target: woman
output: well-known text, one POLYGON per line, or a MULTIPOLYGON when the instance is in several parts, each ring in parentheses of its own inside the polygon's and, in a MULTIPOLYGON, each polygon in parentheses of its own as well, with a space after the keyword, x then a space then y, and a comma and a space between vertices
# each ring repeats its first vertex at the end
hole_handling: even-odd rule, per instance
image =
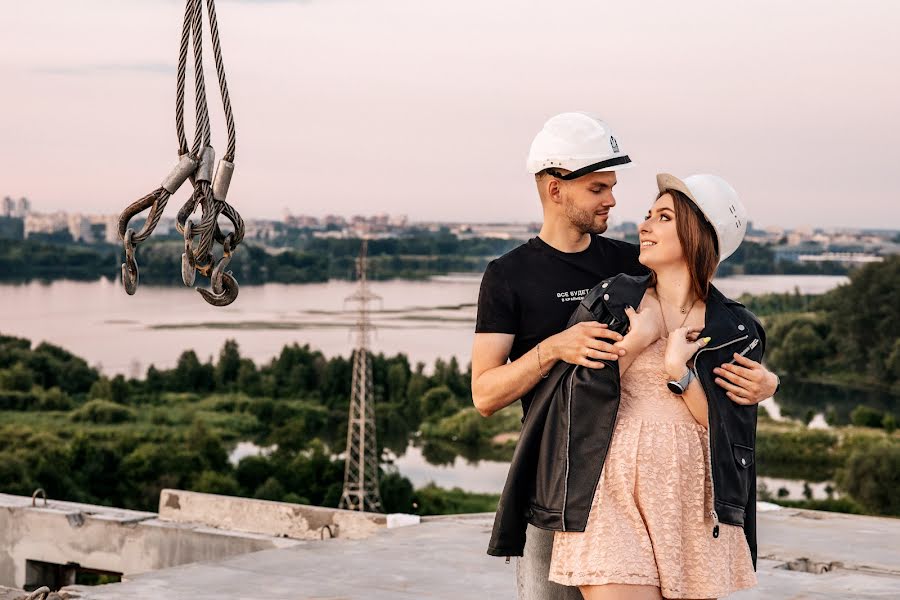
POLYGON ((735 318, 735 304, 709 284, 718 264, 739 246, 746 228, 744 210, 732 188, 718 176, 698 175, 681 180, 669 175, 659 175, 659 195, 639 229, 640 260, 653 274, 641 280, 620 276, 604 283, 611 303, 627 284, 645 286, 638 310, 626 307, 629 331, 620 343, 628 351, 619 361, 621 388, 614 429, 584 531, 555 531, 549 579, 563 585, 577 585, 586 599, 717 598, 755 585, 755 468, 751 468, 755 441, 756 408, 734 404, 715 391, 711 362, 701 355, 735 351, 761 356, 765 336, 757 321, 735 318), (714 445, 709 434, 710 420, 714 425, 714 445))

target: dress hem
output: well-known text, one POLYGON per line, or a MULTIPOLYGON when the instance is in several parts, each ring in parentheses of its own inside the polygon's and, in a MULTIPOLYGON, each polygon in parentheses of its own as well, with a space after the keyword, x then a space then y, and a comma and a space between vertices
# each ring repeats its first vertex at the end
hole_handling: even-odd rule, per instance
POLYGON ((650 576, 636 575, 631 577, 618 575, 585 574, 584 577, 568 576, 550 573, 547 580, 558 584, 573 587, 615 584, 624 585, 641 585, 659 588, 664 599, 669 600, 696 598, 722 598, 739 591, 750 589, 758 586, 758 581, 734 584, 724 589, 710 590, 679 590, 663 587, 658 580, 650 576))

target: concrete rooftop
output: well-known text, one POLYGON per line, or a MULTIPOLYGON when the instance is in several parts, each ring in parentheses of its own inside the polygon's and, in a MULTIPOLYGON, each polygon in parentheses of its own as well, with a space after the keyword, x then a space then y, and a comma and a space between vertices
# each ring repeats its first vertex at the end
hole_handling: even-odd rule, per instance
MULTIPOLYGON (((36 561, 123 573, 122 582, 94 587, 61 583, 60 597, 87 600, 307 600, 516 599, 515 558, 510 562, 486 554, 494 513, 432 517, 370 513, 163 489, 158 514, 58 501, 34 502, 31 498, 0 494, 0 585, 22 586, 25 580, 47 584, 42 575, 29 574, 27 563, 36 561)), ((785 508, 762 502, 758 504, 759 554, 758 587, 728 597, 739 600, 784 599, 900 599, 900 520, 785 508)), ((19 600, 25 594, 0 587, 0 600, 19 600)))
MULTIPOLYGON (((424 518, 418 525, 382 529, 367 539, 338 539, 301 542, 291 547, 258 551, 215 561, 195 563, 131 576, 121 583, 95 587, 69 586, 63 591, 78 592, 82 600, 209 600, 227 598, 235 600, 387 600, 491 598, 497 600, 515 600, 515 558, 510 562, 485 554, 494 514, 424 518)), ((791 599, 900 599, 900 520, 782 508, 777 510, 761 510, 757 518, 761 543, 757 588, 731 595, 734 600, 791 599), (786 569, 786 564, 806 558, 814 569, 831 569, 821 574, 786 569)))

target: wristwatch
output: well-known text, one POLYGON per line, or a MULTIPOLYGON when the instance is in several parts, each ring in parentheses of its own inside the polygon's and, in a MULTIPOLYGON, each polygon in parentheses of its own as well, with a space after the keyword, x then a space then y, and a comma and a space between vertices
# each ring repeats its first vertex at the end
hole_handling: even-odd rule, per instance
POLYGON ((682 395, 694 378, 694 373, 689 367, 684 376, 677 380, 671 380, 666 383, 669 390, 678 395, 682 395))

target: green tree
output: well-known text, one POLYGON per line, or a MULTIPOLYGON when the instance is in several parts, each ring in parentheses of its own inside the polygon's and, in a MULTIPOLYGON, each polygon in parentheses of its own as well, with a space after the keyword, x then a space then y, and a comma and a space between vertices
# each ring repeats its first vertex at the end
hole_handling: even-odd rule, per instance
POLYGON ((206 470, 199 475, 191 487, 192 491, 233 496, 239 496, 239 487, 233 475, 229 473, 223 473, 215 471, 206 470))
POLYGON ((26 366, 21 363, 16 363, 11 368, 0 371, 0 389, 14 391, 29 392, 35 383, 33 374, 26 366))
POLYGON ((193 423, 191 428, 187 435, 186 444, 187 449, 197 456, 205 466, 212 470, 222 471, 228 468, 228 456, 218 435, 209 430, 205 423, 197 418, 193 423))
POLYGON ((135 413, 130 409, 106 400, 96 399, 88 402, 76 410, 72 412, 69 416, 72 421, 79 422, 89 422, 97 424, 115 424, 133 421, 136 419, 135 413))
POLYGON ((878 428, 882 426, 882 421, 884 417, 883 413, 877 410, 864 405, 859 405, 850 413, 850 418, 852 423, 857 426, 878 428))
POLYGON ((413 513, 414 509, 413 504, 415 496, 413 486, 409 479, 396 472, 389 472, 382 476, 379 483, 379 491, 385 513, 403 512, 401 513, 413 513))
POLYGON ((129 398, 131 394, 131 387, 122 374, 117 374, 110 382, 110 398, 114 403, 124 404, 128 403, 129 398))
POLYGON ((407 387, 406 394, 406 399, 404 403, 404 413, 409 423, 419 423, 425 414, 422 410, 422 398, 427 391, 429 386, 428 378, 422 374, 420 370, 415 373, 411 374, 407 387))
POLYGON ((887 379, 892 369, 891 358, 900 338, 900 302, 896 302, 900 294, 900 255, 886 256, 883 262, 869 264, 850 273, 851 283, 832 290, 821 298, 819 306, 824 309, 831 324, 831 339, 834 346, 841 351, 834 359, 845 368, 855 369, 874 378, 887 379))
POLYGON ((439 418, 451 415, 461 408, 460 404, 450 389, 446 386, 439 386, 429 390, 421 397, 421 413, 427 419, 439 418))
POLYGON ((886 362, 886 375, 890 381, 900 381, 900 339, 895 339, 892 350, 886 362))
POLYGON ((213 369, 211 365, 201 364, 196 354, 193 350, 189 350, 182 353, 179 358, 172 378, 173 388, 178 391, 203 392, 212 390, 214 382, 213 369))
POLYGON ((408 368, 399 363, 394 363, 388 369, 387 376, 388 400, 393 403, 402 404, 405 398, 407 385, 409 380, 409 375, 408 368))
POLYGON ((262 378, 255 365, 251 359, 241 359, 238 371, 236 384, 237 390, 250 396, 255 396, 262 395, 262 378))
POLYGON ((93 383, 89 391, 88 397, 94 399, 111 400, 112 396, 111 384, 109 379, 106 377, 101 377, 93 383))
POLYGON ((215 368, 215 379, 217 388, 223 390, 232 390, 238 381, 241 365, 241 358, 238 343, 234 340, 226 340, 220 352, 218 361, 215 368))
POLYGON ((840 487, 867 510, 879 514, 900 516, 900 496, 897 492, 900 488, 900 444, 886 442, 855 450, 849 457, 844 467, 838 470, 836 482, 840 487))
POLYGON ((255 498, 260 499, 278 501, 282 501, 285 495, 285 490, 282 484, 274 477, 269 477, 254 493, 255 498))
POLYGON ((235 476, 245 495, 250 496, 272 475, 274 467, 272 463, 264 457, 260 456, 247 456, 240 460, 235 472, 235 476))
POLYGON ((770 362, 777 370, 799 376, 803 376, 817 369, 817 363, 825 356, 824 341, 816 331, 811 323, 805 322, 797 322, 787 333, 780 344, 771 354, 770 362))

